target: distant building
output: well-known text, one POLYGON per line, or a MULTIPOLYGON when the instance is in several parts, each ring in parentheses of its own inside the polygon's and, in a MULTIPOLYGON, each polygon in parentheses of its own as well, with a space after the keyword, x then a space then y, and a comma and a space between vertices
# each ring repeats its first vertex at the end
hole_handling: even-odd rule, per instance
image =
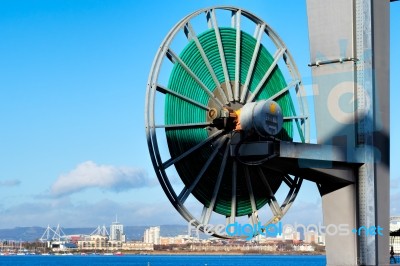
POLYGON ((98 235, 92 235, 87 237, 86 237, 81 240, 78 241, 78 249, 83 250, 106 250, 108 247, 108 240, 106 236, 98 235))
POLYGON ((400 216, 393 216, 391 217, 390 218, 390 231, 392 232, 396 231, 400 229, 400 216))
POLYGON ((144 233, 144 243, 160 244, 160 227, 158 226, 156 227, 151 227, 145 230, 144 233))
POLYGON ((131 241, 122 244, 122 248, 123 250, 138 251, 150 251, 154 250, 154 244, 148 243, 144 243, 140 241, 131 241))
POLYGON ((391 217, 390 218, 390 230, 391 234, 390 239, 390 248, 393 248, 393 251, 396 255, 397 263, 399 263, 398 258, 399 260, 398 254, 400 254, 400 237, 397 232, 400 230, 400 216, 393 216, 391 217))
POLYGON ((168 245, 172 244, 179 245, 187 243, 192 243, 198 241, 198 239, 190 236, 188 235, 178 235, 174 237, 160 237, 160 244, 163 245, 168 245))
POLYGON ((300 232, 294 231, 294 228, 286 227, 284 232, 282 236, 282 239, 285 240, 299 241, 300 239, 300 232))
POLYGON ((308 243, 316 243, 314 244, 318 243, 318 233, 312 230, 310 231, 305 232, 305 241, 303 242, 308 243))
POLYGON ((323 246, 327 245, 325 243, 325 235, 318 235, 318 244, 323 246))
POLYGON ((123 224, 119 223, 116 217, 116 221, 111 223, 110 228, 110 233, 109 240, 112 241, 118 241, 125 242, 126 240, 125 234, 124 233, 123 224))
POLYGON ((316 250, 315 249, 313 246, 306 244, 302 244, 304 245, 294 245, 293 248, 294 251, 299 251, 304 252, 304 251, 308 252, 312 252, 316 250))

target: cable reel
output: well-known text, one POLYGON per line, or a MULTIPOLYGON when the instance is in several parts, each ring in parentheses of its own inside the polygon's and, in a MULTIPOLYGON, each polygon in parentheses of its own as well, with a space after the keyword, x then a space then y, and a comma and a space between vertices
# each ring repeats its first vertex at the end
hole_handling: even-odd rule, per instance
MULTIPOLYGON (((212 218, 225 220, 226 224, 233 223, 240 217, 246 217, 252 225, 277 223, 289 209, 300 188, 302 179, 288 174, 284 169, 270 168, 266 162, 277 156, 276 143, 283 141, 309 142, 309 116, 305 94, 297 68, 291 55, 279 36, 262 20, 253 14, 240 8, 228 6, 218 6, 195 11, 176 24, 167 35, 156 54, 150 73, 147 87, 145 117, 146 132, 150 155, 159 182, 171 203, 183 217, 201 230, 212 218), (287 194, 280 204, 275 195, 281 186, 286 186, 287 194), (176 185, 176 175, 181 180, 181 188, 176 185), (254 34, 247 33, 248 29, 254 29, 254 34), (182 45, 182 37, 186 38, 186 44, 182 45), (270 54, 269 49, 276 50, 270 54)), ((220 237, 229 236, 212 231, 213 235, 220 237)))

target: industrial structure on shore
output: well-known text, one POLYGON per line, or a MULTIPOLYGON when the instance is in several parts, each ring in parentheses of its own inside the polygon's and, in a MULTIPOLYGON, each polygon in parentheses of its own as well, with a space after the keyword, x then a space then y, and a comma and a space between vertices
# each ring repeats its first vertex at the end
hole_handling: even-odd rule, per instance
MULTIPOLYGON (((282 234, 278 234, 274 237, 268 237, 259 235, 248 241, 244 239, 222 239, 211 237, 207 238, 199 237, 191 232, 185 235, 161 236, 161 226, 147 227, 143 232, 142 241, 129 241, 125 234, 123 225, 116 220, 110 226, 108 231, 106 226, 98 226, 90 235, 78 234, 66 235, 59 224, 56 228, 48 227, 40 239, 43 243, 8 240, 0 241, 0 256, 13 255, 74 255, 100 254, 109 255, 121 255, 125 253, 148 254, 183 253, 187 254, 191 253, 196 254, 200 253, 219 254, 278 254, 283 253, 325 254, 325 232, 310 230, 301 233, 297 230, 284 230, 282 234), (114 234, 115 238, 110 235, 114 234)), ((399 252, 400 248, 400 216, 390 217, 390 245, 393 252, 390 257, 391 262, 400 262, 399 252)))
POLYGON ((250 241, 241 240, 229 241, 212 238, 202 239, 190 235, 164 236, 160 236, 160 226, 149 227, 144 230, 142 241, 127 241, 123 224, 116 220, 110 226, 108 231, 105 225, 97 227, 90 235, 78 234, 66 235, 63 231, 60 225, 53 229, 49 225, 39 240, 44 243, 47 243, 46 247, 54 252, 67 252, 78 251, 83 252, 106 253, 110 254, 122 251, 141 252, 147 252, 157 250, 163 250, 171 248, 177 251, 181 250, 211 252, 225 251, 250 252, 256 251, 263 252, 270 252, 283 250, 282 243, 286 243, 290 247, 289 251, 315 252, 315 245, 319 245, 323 251, 324 239, 315 232, 311 232, 304 235, 304 240, 300 240, 300 233, 296 232, 292 235, 283 237, 282 235, 272 238, 265 238, 258 237, 250 241))
POLYGON ((127 242, 123 224, 116 219, 110 226, 109 231, 107 229, 105 225, 99 226, 89 235, 84 235, 80 234, 74 235, 66 235, 59 225, 53 230, 49 225, 39 240, 47 243, 47 247, 56 252, 70 250, 81 250, 97 252, 112 252, 120 250, 153 250, 153 244, 144 243, 140 241, 131 241, 127 242))

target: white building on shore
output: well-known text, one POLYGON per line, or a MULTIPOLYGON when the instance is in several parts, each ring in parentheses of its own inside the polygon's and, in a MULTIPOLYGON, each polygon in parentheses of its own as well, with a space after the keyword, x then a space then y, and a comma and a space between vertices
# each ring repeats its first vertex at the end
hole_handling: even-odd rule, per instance
POLYGON ((110 232, 109 241, 115 241, 126 242, 126 237, 124 233, 124 228, 123 224, 119 223, 116 217, 116 221, 111 223, 110 228, 110 232))
POLYGON ((158 244, 156 245, 160 244, 160 227, 158 226, 154 227, 147 228, 144 232, 144 240, 143 242, 145 243, 158 244))

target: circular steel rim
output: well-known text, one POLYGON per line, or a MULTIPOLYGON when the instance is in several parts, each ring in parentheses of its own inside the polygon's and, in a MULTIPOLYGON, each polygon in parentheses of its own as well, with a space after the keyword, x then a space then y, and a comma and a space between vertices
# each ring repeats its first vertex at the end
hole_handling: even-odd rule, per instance
MULTIPOLYGON (((288 86, 288 90, 292 88, 296 91, 297 106, 301 115, 297 117, 289 118, 297 122, 297 131, 304 133, 303 142, 309 143, 309 129, 310 125, 307 102, 305 100, 305 92, 301 80, 299 72, 291 55, 280 37, 273 31, 271 27, 262 20, 253 14, 243 9, 230 6, 216 6, 195 11, 184 18, 171 29, 160 46, 153 62, 148 80, 145 107, 145 121, 146 135, 151 159, 158 179, 165 193, 172 204, 181 215, 183 217, 194 226, 199 226, 200 230, 204 230, 204 217, 195 218, 189 210, 185 206, 173 188, 166 172, 166 170, 170 165, 174 164, 172 158, 163 162, 160 154, 157 137, 154 113, 155 105, 155 95, 163 89, 158 82, 159 75, 164 58, 166 58, 172 42, 176 35, 194 18, 201 15, 210 16, 215 15, 215 10, 230 11, 235 19, 235 28, 240 30, 240 17, 245 17, 254 23, 260 30, 260 36, 267 36, 275 45, 277 49, 277 54, 280 50, 280 56, 285 56, 285 62, 293 81, 288 86), (303 122, 300 129, 299 125, 299 121, 303 122)), ((273 196, 269 204, 274 216, 263 225, 278 222, 289 209, 296 197, 302 182, 302 178, 298 177, 292 177, 285 173, 283 180, 285 184, 289 187, 289 191, 281 206, 273 196)), ((214 232, 214 236, 227 238, 227 236, 218 234, 214 232)), ((234 221, 234 217, 228 221, 234 221)))

